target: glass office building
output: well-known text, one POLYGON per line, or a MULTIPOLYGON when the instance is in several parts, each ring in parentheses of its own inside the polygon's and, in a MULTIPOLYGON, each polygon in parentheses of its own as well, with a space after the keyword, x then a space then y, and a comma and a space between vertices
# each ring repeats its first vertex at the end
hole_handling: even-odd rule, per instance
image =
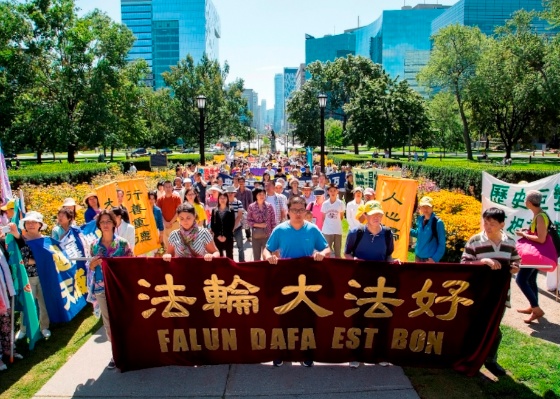
POLYGON ((382 65, 386 72, 394 78, 407 79, 410 85, 416 88, 416 74, 424 60, 428 59, 431 46, 430 40, 432 21, 446 11, 448 6, 436 4, 419 4, 419 5, 398 10, 387 10, 375 21, 371 24, 353 31, 356 37, 356 55, 367 57, 382 65))
POLYGON ((275 89, 275 94, 274 117, 273 130, 277 133, 281 131, 283 127, 284 117, 284 75, 280 73, 275 75, 274 81, 275 89))
MULTIPOLYGON (((520 9, 542 11, 543 7, 542 0, 460 0, 432 22, 431 35, 436 34, 439 30, 448 25, 457 24, 469 26, 477 26, 485 35, 492 35, 497 26, 504 25, 507 20, 511 18, 514 13, 520 9)), ((532 22, 540 33, 552 33, 546 21, 538 19, 532 22)))
POLYGON ((305 61, 307 65, 315 61, 327 62, 328 61, 333 61, 337 58, 341 57, 345 57, 350 54, 355 54, 356 43, 356 39, 353 33, 349 32, 345 32, 344 34, 334 35, 327 35, 321 38, 316 38, 310 35, 306 35, 305 48, 305 61))
POLYGON ((128 60, 144 58, 152 69, 153 74, 147 83, 159 88, 165 86, 161 74, 190 54, 197 63, 205 53, 210 59, 218 59, 219 53, 220 23, 218 14, 211 0, 121 0, 122 21, 134 33, 136 40, 128 56, 128 60))

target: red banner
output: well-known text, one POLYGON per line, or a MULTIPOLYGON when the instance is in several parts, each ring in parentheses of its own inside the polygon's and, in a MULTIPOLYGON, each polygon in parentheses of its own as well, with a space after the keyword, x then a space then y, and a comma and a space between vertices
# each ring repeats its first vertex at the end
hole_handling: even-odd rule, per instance
POLYGON ((475 374, 483 363, 499 327, 510 282, 510 274, 507 270, 493 271, 486 266, 451 264, 415 264, 391 265, 386 263, 328 259, 318 263, 306 258, 279 261, 274 267, 266 262, 236 263, 224 257, 207 262, 200 259, 173 259, 169 264, 157 258, 109 258, 104 268, 112 334, 114 360, 122 371, 169 365, 193 365, 267 362, 276 359, 291 361, 312 360, 329 363, 356 361, 376 363, 385 361, 403 366, 450 367, 470 375, 475 374))

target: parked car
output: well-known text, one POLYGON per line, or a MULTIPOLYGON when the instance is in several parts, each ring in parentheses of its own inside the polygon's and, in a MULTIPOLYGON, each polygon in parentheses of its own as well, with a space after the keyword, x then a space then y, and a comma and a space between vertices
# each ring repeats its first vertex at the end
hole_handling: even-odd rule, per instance
POLYGON ((147 155, 149 154, 147 150, 144 148, 138 148, 130 153, 132 157, 137 157, 147 155))
POLYGON ((158 150, 158 153, 163 154, 171 154, 174 152, 170 149, 168 148, 165 148, 158 150))
POLYGON ((194 148, 184 148, 182 151, 182 153, 195 153, 195 152, 194 148))

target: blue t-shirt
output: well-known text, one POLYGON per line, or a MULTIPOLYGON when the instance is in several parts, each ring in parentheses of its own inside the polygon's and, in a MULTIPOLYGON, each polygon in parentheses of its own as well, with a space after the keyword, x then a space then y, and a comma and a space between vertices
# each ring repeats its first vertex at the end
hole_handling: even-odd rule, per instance
POLYGON ((294 229, 291 225, 289 221, 285 221, 277 226, 273 231, 267 242, 266 247, 270 252, 280 250, 280 258, 296 258, 312 256, 315 251, 321 251, 328 247, 327 241, 316 225, 306 221, 302 227, 298 230, 294 229))
MULTIPOLYGON (((354 257, 362 260, 377 261, 386 261, 390 257, 394 250, 394 242, 392 234, 389 229, 383 227, 380 233, 374 236, 366 227, 362 237, 355 251, 354 257), (386 239, 386 235, 390 235, 390 237, 386 239), (387 242, 389 245, 387 248, 387 242)), ((357 239, 358 229, 364 229, 364 227, 360 227, 353 229, 348 233, 345 250, 345 253, 350 255, 357 239)))

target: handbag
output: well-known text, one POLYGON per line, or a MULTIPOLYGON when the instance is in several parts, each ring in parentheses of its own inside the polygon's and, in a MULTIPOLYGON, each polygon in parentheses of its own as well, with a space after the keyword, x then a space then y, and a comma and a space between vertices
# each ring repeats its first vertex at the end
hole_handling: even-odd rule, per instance
POLYGON ((521 238, 517 241, 516 248, 521 258, 521 263, 531 265, 549 265, 554 268, 540 269, 539 270, 547 272, 552 272, 556 270, 557 264, 556 250, 551 236, 547 235, 546 241, 542 244, 525 238, 521 238))
POLYGON ((266 228, 259 228, 253 227, 252 232, 253 239, 263 239, 268 238, 268 235, 266 231, 266 228))

